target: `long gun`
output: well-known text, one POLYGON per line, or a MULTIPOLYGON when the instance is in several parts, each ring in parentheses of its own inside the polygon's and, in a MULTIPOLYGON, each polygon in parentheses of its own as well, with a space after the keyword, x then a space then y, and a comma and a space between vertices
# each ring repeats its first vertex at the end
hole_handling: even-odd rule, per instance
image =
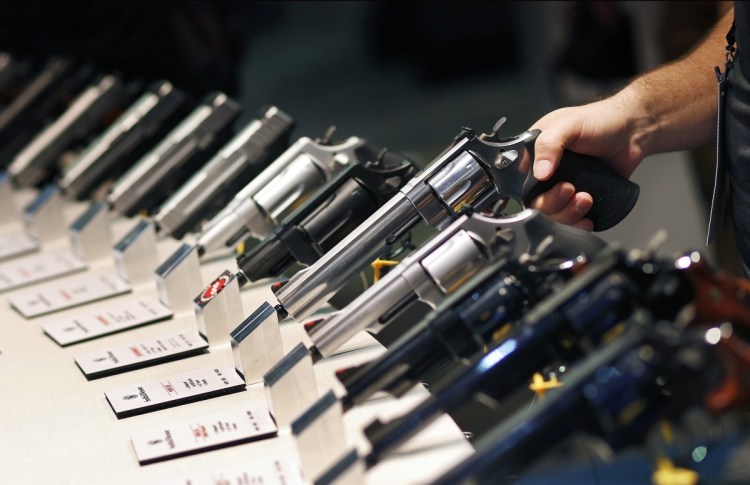
POLYGON ((94 140, 64 172, 59 185, 67 196, 81 200, 86 199, 106 179, 115 180, 161 138, 165 136, 168 129, 175 125, 186 104, 186 95, 167 81, 153 82, 142 96, 137 100, 99 136, 94 140))
POLYGON ((274 294, 279 304, 275 307, 281 318, 289 315, 299 321, 308 317, 368 264, 380 256, 421 220, 434 227, 443 228, 456 218, 461 208, 470 205, 481 208, 500 198, 513 199, 522 205, 527 204, 537 195, 562 181, 571 181, 578 190, 591 193, 595 201, 588 216, 593 220, 595 230, 603 230, 619 222, 634 206, 639 190, 637 185, 623 178, 595 159, 565 151, 561 165, 553 178, 544 182, 538 182, 530 171, 534 142, 540 131, 531 130, 509 139, 498 139, 499 122, 491 134, 477 136, 470 130, 463 130, 447 150, 418 174, 392 199, 313 265, 297 273, 274 294))
POLYGON ((180 186, 190 175, 192 171, 208 159, 226 140, 230 134, 231 124, 241 111, 239 105, 225 94, 218 92, 211 94, 185 119, 177 126, 155 147, 143 157, 121 177, 116 182, 107 198, 112 207, 124 215, 131 216, 141 211, 149 211, 165 200, 169 193, 180 186))
POLYGON ((233 195, 257 175, 288 146, 290 134, 295 124, 291 117, 275 107, 270 107, 257 119, 252 121, 233 138, 163 204, 154 216, 154 220, 160 233, 172 236, 179 239, 199 224, 200 221, 212 216, 227 204, 233 195))

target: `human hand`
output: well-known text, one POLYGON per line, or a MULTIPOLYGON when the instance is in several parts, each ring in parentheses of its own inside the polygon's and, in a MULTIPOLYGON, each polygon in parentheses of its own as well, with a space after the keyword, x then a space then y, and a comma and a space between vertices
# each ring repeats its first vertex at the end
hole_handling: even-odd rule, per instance
MULTIPOLYGON (((534 176, 541 181, 549 179, 559 165, 564 149, 601 158, 606 163, 623 176, 629 177, 643 158, 643 152, 635 139, 631 121, 616 98, 609 98, 604 100, 577 107, 562 108, 547 114, 535 123, 533 128, 542 130, 535 143, 534 176)), ((577 192, 575 187, 569 182, 562 182, 533 200, 531 206, 550 216, 557 221, 590 230, 594 227, 592 221, 584 217, 594 203, 591 195, 584 192, 577 192)))

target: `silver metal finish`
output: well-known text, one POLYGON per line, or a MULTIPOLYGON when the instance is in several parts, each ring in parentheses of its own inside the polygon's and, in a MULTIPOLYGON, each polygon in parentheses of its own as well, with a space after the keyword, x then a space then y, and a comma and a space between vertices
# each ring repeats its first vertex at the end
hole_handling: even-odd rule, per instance
POLYGON ((188 159, 190 155, 209 145, 216 135, 237 113, 239 109, 238 105, 222 93, 216 93, 194 111, 165 137, 161 142, 142 158, 117 181, 107 199, 119 212, 127 212, 133 209, 135 204, 147 193, 155 189, 161 181, 188 159))
POLYGON ((164 122, 183 102, 184 96, 181 91, 175 89, 171 83, 164 81, 154 90, 145 93, 128 108, 118 119, 90 144, 78 158, 69 166, 59 184, 65 193, 76 198, 85 190, 120 157, 122 152, 127 152, 158 129, 160 123, 164 122))
POLYGON ((242 130, 199 171, 194 174, 178 191, 163 204, 154 218, 162 233, 168 235, 192 216, 194 212, 209 203, 236 177, 258 162, 270 145, 276 142, 293 125, 293 119, 275 107, 270 107, 261 119, 252 121, 242 130))
POLYGON ((276 293, 276 297, 288 314, 299 321, 306 318, 321 306, 354 276, 385 251, 387 245, 393 242, 403 232, 421 219, 433 226, 438 226, 451 218, 452 212, 437 199, 427 183, 449 162, 460 152, 467 140, 463 139, 420 172, 400 190, 401 191, 311 266, 297 273, 276 293))
MULTIPOLYGON (((529 154, 524 145, 538 133, 527 131, 511 139, 497 139, 496 134, 476 137, 470 132, 461 133, 454 144, 405 185, 399 193, 314 264, 294 275, 275 295, 286 313, 299 321, 307 317, 324 303, 352 277, 383 252, 389 244, 420 217, 431 226, 443 229, 456 217, 456 210, 466 204, 487 205, 502 196, 516 199, 522 204, 523 187, 530 164, 529 154), (507 152, 508 156, 503 163, 496 164, 497 157, 507 152)), ((516 248, 529 248, 540 240, 530 239, 530 235, 548 237, 553 233, 568 246, 582 244, 586 250, 593 250, 599 245, 576 233, 569 233, 557 227, 550 221, 526 224, 534 218, 529 211, 523 211, 514 218, 503 219, 504 229, 513 233, 512 226, 523 223, 523 229, 515 235, 507 235, 516 248)), ((433 261, 431 271, 441 280, 437 285, 427 276, 408 281, 417 294, 428 301, 461 280, 449 267, 441 267, 433 261)), ((325 349, 317 349, 324 355, 331 352, 348 331, 323 331, 319 325, 314 334, 325 349)), ((477 241, 494 241, 500 228, 488 223, 493 234, 476 237, 477 241)), ((482 260, 475 254, 468 261, 460 262, 474 272, 482 260)), ((471 232, 487 230, 472 227, 471 232)))
POLYGON ((317 325, 311 331, 310 336, 318 352, 325 357, 331 355, 357 332, 366 328, 377 327, 380 318, 405 299, 414 294, 421 299, 434 307, 447 292, 442 291, 441 283, 458 280, 461 269, 467 266, 475 273, 488 261, 489 245, 494 242, 494 227, 481 230, 479 239, 471 237, 467 231, 477 226, 468 216, 462 216, 450 226, 436 235, 407 257, 378 282, 356 298, 343 309, 317 325), (431 278, 430 270, 439 278, 437 282, 431 278))
POLYGON ((184 244, 155 270, 156 283, 160 301, 176 314, 188 311, 194 312, 194 298, 203 289, 199 258, 195 246, 184 244))
POLYGON ((489 177, 476 160, 469 153, 463 152, 447 163, 427 182, 444 203, 455 212, 471 201, 481 192, 485 190, 490 181, 489 177))
POLYGON ((312 158, 304 154, 298 157, 269 183, 244 204, 237 206, 232 215, 238 224, 240 231, 236 231, 224 241, 225 245, 233 244, 239 240, 241 236, 252 236, 259 239, 272 230, 281 219, 301 203, 327 180, 327 175, 322 171, 312 158))
POLYGON ((501 218, 493 218, 477 214, 462 216, 407 257, 376 284, 369 288, 342 309, 314 327, 310 336, 317 351, 324 357, 330 356, 357 332, 366 329, 376 332, 388 322, 386 316, 402 302, 417 299, 434 308, 443 300, 490 263, 501 258, 517 259, 523 254, 534 254, 543 247, 549 249, 558 244, 561 252, 568 252, 567 256, 589 253, 590 249, 601 249, 605 244, 591 234, 555 223, 537 211, 528 209, 513 216, 501 218), (580 248, 573 247, 580 242, 580 248), (556 236, 562 240, 555 242, 556 236))
POLYGON ((235 196, 226 208, 209 221, 204 227, 197 244, 207 252, 232 245, 245 235, 261 239, 285 216, 305 201, 324 183, 357 159, 356 151, 367 143, 364 139, 353 137, 335 145, 322 145, 306 137, 302 137, 296 142, 235 196))
MULTIPOLYGON (((297 207, 314 191, 324 184, 329 174, 321 170, 318 164, 309 155, 301 155, 297 159, 278 175, 276 179, 269 185, 260 190, 254 197, 255 204, 260 207, 270 223, 268 229, 272 229, 282 219, 297 207)), ((337 168, 343 168, 345 165, 332 165, 337 168)), ((250 220, 244 222, 249 225, 250 220)))
MULTIPOLYGON (((421 264, 424 271, 435 284, 442 294, 446 295, 451 293, 476 274, 488 263, 487 252, 484 241, 478 241, 469 232, 461 231, 422 259, 421 264)), ((439 302, 432 302, 434 306, 439 302)))
POLYGON ((95 84, 90 86, 76 98, 65 112, 41 132, 15 156, 8 167, 8 171, 14 179, 23 185, 33 185, 41 181, 45 174, 49 165, 54 164, 55 158, 74 137, 85 135, 97 124, 104 113, 112 104, 114 98, 119 97, 122 89, 122 83, 119 78, 113 75, 105 75, 95 84))
POLYGON ((311 266, 297 273, 276 293, 276 297, 286 311, 298 321, 308 317, 368 264, 382 254, 387 245, 386 241, 392 240, 399 229, 413 225, 418 220, 419 216, 413 204, 400 192, 385 204, 375 213, 311 266))

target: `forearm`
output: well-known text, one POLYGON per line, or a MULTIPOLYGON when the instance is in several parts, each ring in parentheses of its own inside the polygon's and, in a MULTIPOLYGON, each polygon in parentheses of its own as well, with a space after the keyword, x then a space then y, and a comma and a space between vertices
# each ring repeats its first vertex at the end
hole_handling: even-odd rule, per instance
POLYGON ((611 98, 611 102, 626 113, 631 124, 632 142, 641 148, 644 155, 692 148, 709 144, 715 137, 717 110, 717 81, 713 66, 724 66, 725 59, 726 35, 733 21, 734 11, 732 7, 722 18, 698 46, 683 58, 636 78, 632 83, 611 98))

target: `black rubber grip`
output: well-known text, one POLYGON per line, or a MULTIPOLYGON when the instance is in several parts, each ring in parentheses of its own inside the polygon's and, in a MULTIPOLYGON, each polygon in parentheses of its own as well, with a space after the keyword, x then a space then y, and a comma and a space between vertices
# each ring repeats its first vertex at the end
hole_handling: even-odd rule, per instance
MULTIPOLYGON (((585 216, 594 223, 594 231, 601 231, 611 228, 627 216, 634 206, 638 198, 640 189, 638 185, 622 176, 601 161, 593 157, 572 152, 566 150, 559 166, 550 179, 541 182, 535 178, 531 169, 523 185, 523 202, 528 206, 531 201, 540 194, 549 190, 557 184, 564 181, 572 183, 575 187, 577 192, 585 192, 591 195, 594 202, 592 207, 585 216)), ((528 146, 533 160, 533 140, 528 146)))
POLYGON ((551 245, 545 254, 546 258, 572 259, 583 254, 591 261, 603 248, 607 247, 607 243, 600 238, 585 230, 559 223, 554 223, 555 227, 554 231, 552 232, 553 240, 551 245))

